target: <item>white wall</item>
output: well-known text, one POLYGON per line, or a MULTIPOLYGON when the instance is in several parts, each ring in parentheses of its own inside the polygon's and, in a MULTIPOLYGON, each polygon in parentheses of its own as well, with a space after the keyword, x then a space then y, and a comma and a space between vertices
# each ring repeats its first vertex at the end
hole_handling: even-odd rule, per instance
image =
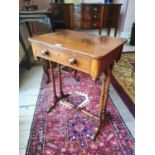
POLYGON ((126 18, 125 19, 123 31, 126 32, 131 32, 131 30, 133 22, 135 22, 135 0, 129 0, 127 9, 126 18))

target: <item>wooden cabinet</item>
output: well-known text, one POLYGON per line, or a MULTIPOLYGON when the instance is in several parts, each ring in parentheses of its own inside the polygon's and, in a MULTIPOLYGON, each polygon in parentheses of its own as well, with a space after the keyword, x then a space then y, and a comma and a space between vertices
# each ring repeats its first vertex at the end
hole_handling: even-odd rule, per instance
POLYGON ((102 6, 99 4, 81 4, 82 9, 81 12, 81 21, 82 25, 81 23, 81 28, 86 29, 92 29, 101 28, 101 24, 102 14, 101 9, 102 11, 102 6))
POLYGON ((109 29, 108 31, 108 35, 110 32, 110 28, 115 28, 115 37, 117 33, 119 19, 120 15, 121 5, 123 4, 104 4, 102 5, 103 9, 103 17, 102 17, 103 19, 102 24, 102 28, 107 28, 109 29))
POLYGON ((83 29, 99 29, 99 34, 101 34, 102 27, 103 28, 108 28, 108 36, 110 32, 110 28, 115 28, 115 37, 117 32, 119 19, 121 6, 123 4, 112 4, 90 3, 83 3, 78 6, 79 8, 80 11, 76 12, 75 9, 77 6, 71 3, 69 4, 60 3, 56 4, 57 3, 51 3, 50 6, 51 6, 50 11, 51 9, 51 14, 53 22, 53 25, 54 29, 65 28, 70 29, 74 29, 78 27, 78 28, 83 29), (79 18, 78 20, 75 18, 79 18))
POLYGON ((53 29, 55 32, 55 29, 72 29, 73 27, 73 18, 74 20, 73 16, 74 6, 73 4, 55 3, 50 3, 50 7, 51 17, 53 25, 53 29))

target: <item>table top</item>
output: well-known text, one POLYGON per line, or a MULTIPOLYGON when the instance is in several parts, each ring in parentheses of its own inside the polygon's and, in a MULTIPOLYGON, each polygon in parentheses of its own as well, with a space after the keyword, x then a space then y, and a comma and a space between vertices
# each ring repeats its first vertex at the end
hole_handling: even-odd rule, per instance
POLYGON ((61 49, 67 50, 68 52, 72 52, 82 55, 91 57, 97 59, 99 59, 110 53, 112 51, 124 44, 127 40, 128 39, 120 38, 116 38, 107 36, 103 36, 95 35, 83 32, 74 31, 70 30, 65 30, 63 31, 55 32, 42 35, 35 36, 31 38, 29 38, 29 41, 42 44, 47 46, 56 48, 61 49))

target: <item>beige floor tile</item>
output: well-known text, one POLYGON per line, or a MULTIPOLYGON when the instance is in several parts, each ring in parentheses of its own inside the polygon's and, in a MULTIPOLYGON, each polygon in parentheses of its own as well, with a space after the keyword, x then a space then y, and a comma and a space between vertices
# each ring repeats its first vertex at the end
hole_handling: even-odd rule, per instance
POLYGON ((31 129, 31 125, 33 118, 33 116, 28 116, 26 117, 20 117, 19 120, 19 124, 20 124, 19 128, 19 132, 23 130, 30 130, 31 129))
MULTIPOLYGON (((36 105, 37 100, 38 96, 39 95, 24 95, 20 94, 19 97, 19 107, 31 105, 36 105)), ((39 93, 38 92, 38 94, 39 94, 39 93)))
POLYGON ((25 149, 27 145, 29 137, 30 131, 31 130, 20 130, 19 135, 19 149, 25 149))
POLYGON ((35 105, 31 105, 33 106, 24 106, 20 107, 19 111, 19 115, 20 117, 33 116, 34 114, 35 109, 35 105))
POLYGON ((42 67, 40 66, 34 66, 29 70, 22 71, 22 73, 20 75, 20 81, 19 83, 20 87, 19 89, 20 95, 38 95, 39 92, 40 84, 42 77, 42 72, 43 74, 42 67))
POLYGON ((26 151, 26 147, 25 149, 20 149, 19 151, 19 155, 25 155, 26 151))

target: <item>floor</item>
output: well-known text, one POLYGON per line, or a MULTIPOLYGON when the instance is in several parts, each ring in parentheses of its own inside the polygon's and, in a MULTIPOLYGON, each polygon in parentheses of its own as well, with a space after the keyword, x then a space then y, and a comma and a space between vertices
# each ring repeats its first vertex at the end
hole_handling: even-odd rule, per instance
MULTIPOLYGON (((39 65, 34 65, 30 70, 24 69, 25 68, 20 69, 20 78, 19 85, 20 83, 19 94, 19 130, 20 128, 19 135, 20 136, 19 143, 19 155, 25 155, 26 148, 28 140, 32 121, 36 102, 39 91, 40 84, 43 71, 42 72, 42 67, 39 65)), ((135 132, 135 124, 133 116, 130 113, 117 93, 111 85, 109 94, 112 99, 113 100, 115 105, 118 109, 122 117, 130 131, 133 136, 134 136, 135 132)))

